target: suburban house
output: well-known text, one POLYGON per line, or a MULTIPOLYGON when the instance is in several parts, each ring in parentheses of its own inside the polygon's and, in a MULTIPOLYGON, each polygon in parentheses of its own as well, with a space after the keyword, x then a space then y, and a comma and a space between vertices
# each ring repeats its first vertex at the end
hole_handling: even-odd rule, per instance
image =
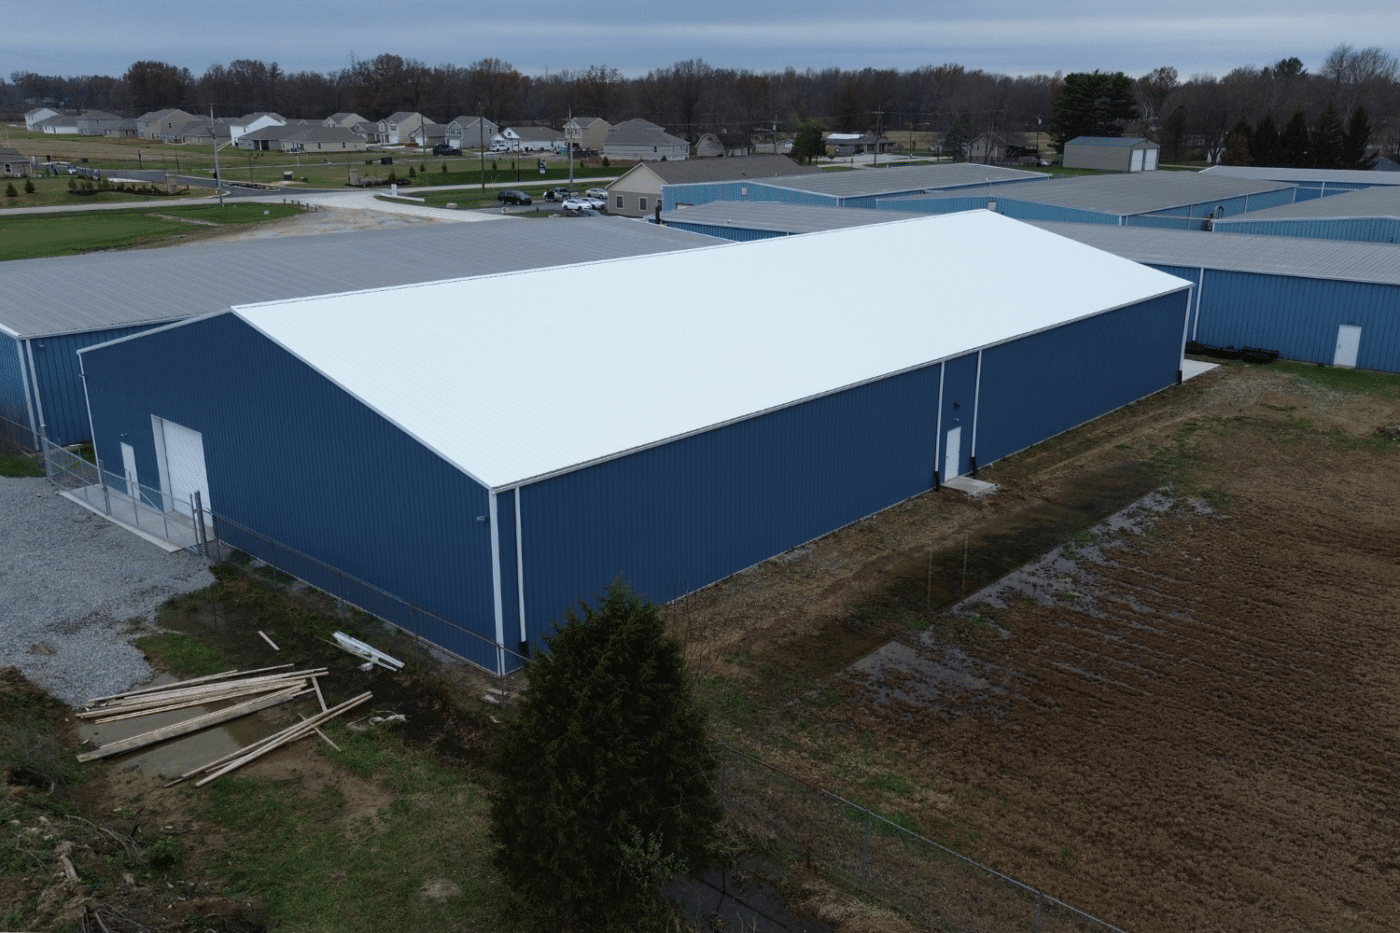
POLYGON ((829 154, 834 157, 871 153, 884 153, 893 151, 895 145, 894 140, 883 136, 878 137, 867 134, 843 133, 830 133, 824 138, 829 154))
POLYGON ((36 124, 53 117, 60 116, 60 111, 47 107, 39 107, 26 112, 25 117, 25 121, 26 129, 31 131, 36 128, 36 124))
POLYGON ((88 111, 76 117, 75 121, 79 135, 94 136, 104 136, 107 128, 118 125, 123 118, 111 113, 99 111, 88 111))
POLYGON ((165 133, 196 119, 194 115, 179 109, 165 109, 144 114, 136 119, 138 136, 147 139, 162 139, 165 133))
POLYGON ((221 146, 228 144, 234 139, 230 122, 224 119, 216 119, 211 122, 209 118, 200 118, 196 117, 162 132, 162 140, 167 143, 201 145, 212 145, 216 138, 221 146))
POLYGON ((235 142, 244 134, 272 126, 285 125, 289 122, 279 114, 264 112, 251 113, 238 118, 231 118, 226 121, 229 131, 230 141, 235 142))
POLYGON ((72 115, 59 114, 36 122, 33 128, 46 134, 57 135, 77 135, 79 131, 76 116, 72 115))
POLYGON ((493 122, 478 116, 462 115, 456 117, 445 126, 445 137, 448 144, 458 149, 485 149, 499 132, 499 127, 493 122))
POLYGON ((567 145, 574 149, 591 149, 601 151, 611 125, 599 117, 572 117, 564 126, 564 136, 567 145))
POLYGON ((750 157, 739 160, 714 160, 656 161, 639 163, 608 185, 608 208, 611 213, 633 217, 649 216, 662 205, 662 187, 672 185, 735 182, 750 179, 821 174, 821 170, 815 167, 800 166, 788 157, 767 155, 750 157))
POLYGON ((378 122, 377 127, 377 142, 388 145, 405 145, 416 131, 421 131, 423 123, 428 119, 421 114, 414 112, 397 112, 378 122))
POLYGON ((117 123, 104 128, 103 135, 109 138, 135 138, 139 135, 136 120, 132 118, 122 118, 117 123))
POLYGON ((1157 168, 1160 145, 1144 138, 1080 136, 1066 142, 1063 151, 1063 165, 1067 168, 1082 168, 1129 172, 1153 171, 1157 168))
POLYGON ((548 127, 530 126, 505 127, 492 137, 492 148, 498 151, 522 152, 541 151, 552 151, 565 145, 563 135, 558 131, 548 127))
POLYGON ((32 164, 29 158, 21 155, 16 149, 0 147, 0 175, 7 177, 27 177, 33 173, 32 164))
POLYGON ((754 150, 752 139, 748 134, 726 134, 704 133, 696 140, 695 153, 697 158, 733 157, 751 155, 754 150))
POLYGON ((689 157, 690 149, 689 143, 668 133, 660 126, 642 119, 633 119, 625 121, 610 128, 604 142, 603 154, 611 160, 660 161, 682 161, 689 157))
POLYGON ((364 135, 348 128, 312 124, 308 125, 273 125, 243 134, 236 140, 236 146, 241 149, 259 151, 305 152, 309 153, 363 151, 369 146, 364 135))
MULTIPOLYGON (((1189 282, 989 212, 976 212, 537 270, 228 308, 80 351, 97 457, 150 487, 152 500, 188 510, 196 491, 219 539, 491 671, 513 669, 538 649, 565 612, 620 578, 648 600, 673 600, 914 496, 962 484, 957 478, 1178 382, 1189 282), (625 283, 581 316, 565 296, 599 274, 625 283), (860 269, 919 270, 883 278, 878 302, 860 269), (929 313, 931 282, 939 304, 977 313, 929 313), (715 301, 715 287, 743 290, 744 301, 715 301)), ((606 220, 577 226, 652 227, 606 220)))
POLYGON ((330 127, 341 127, 351 129, 355 129, 358 125, 372 122, 356 113, 350 112, 338 112, 322 120, 323 125, 330 127))
POLYGON ((425 148, 431 148, 446 142, 446 126, 426 118, 424 118, 418 125, 410 130, 405 143, 425 148))
POLYGON ((1007 140, 999 134, 993 133, 983 133, 975 137, 968 145, 968 162, 999 162, 1006 158, 1008 145, 1007 140))

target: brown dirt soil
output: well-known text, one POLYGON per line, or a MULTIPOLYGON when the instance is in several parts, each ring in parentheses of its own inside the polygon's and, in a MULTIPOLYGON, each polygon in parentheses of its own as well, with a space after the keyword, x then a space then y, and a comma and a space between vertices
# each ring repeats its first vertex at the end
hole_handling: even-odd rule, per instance
POLYGON ((1231 366, 1207 374, 982 471, 1000 490, 976 501, 948 491, 920 497, 695 595, 675 608, 695 662, 753 704, 723 724, 731 738, 787 771, 883 810, 910 815, 930 836, 1131 931, 1389 931, 1400 927, 1400 812, 1395 781, 1400 754, 1400 628, 1395 592, 1400 576, 1400 443, 1376 430, 1400 422, 1396 392, 1362 395, 1325 389, 1276 370, 1231 366), (1118 531, 1083 532, 1159 483, 1174 480, 1159 508, 1118 531), (1033 586, 977 592, 1032 557, 1050 552, 1033 586))

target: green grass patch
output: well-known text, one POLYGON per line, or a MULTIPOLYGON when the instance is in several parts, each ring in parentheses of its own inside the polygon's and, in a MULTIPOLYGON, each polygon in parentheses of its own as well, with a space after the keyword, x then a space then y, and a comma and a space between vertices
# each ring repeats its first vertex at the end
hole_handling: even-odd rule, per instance
POLYGON ((42 458, 37 455, 22 455, 0 455, 0 476, 7 477, 41 477, 45 475, 42 458))
POLYGON ((75 254, 104 249, 115 249, 208 229, 208 225, 239 225, 269 221, 299 213, 300 209, 292 205, 229 204, 222 208, 213 202, 194 206, 167 204, 148 209, 0 216, 0 255, 10 260, 75 254))
POLYGON ((224 830, 230 886, 259 896, 279 929, 344 933, 376 933, 381 930, 521 929, 503 907, 509 897, 489 865, 489 809, 482 788, 401 745, 390 735, 340 729, 332 734, 344 753, 329 752, 332 759, 393 792, 371 812, 353 807, 339 787, 329 786, 313 791, 294 782, 274 783, 232 775, 210 786, 205 813, 224 830), (426 896, 431 889, 447 896, 426 896))
POLYGON ((221 672, 229 669, 229 665, 221 650, 188 634, 181 632, 165 632, 160 634, 141 637, 135 640, 135 645, 157 662, 179 674, 187 676, 202 676, 221 672))
POLYGON ((1388 398, 1400 398, 1400 375, 1284 361, 1272 364, 1274 368, 1309 382, 1337 390, 1361 394, 1373 394, 1388 398))
POLYGON ((913 792, 913 787, 909 781, 902 776, 891 772, 887 772, 868 778, 865 782, 865 786, 871 789, 887 793, 906 796, 913 792))

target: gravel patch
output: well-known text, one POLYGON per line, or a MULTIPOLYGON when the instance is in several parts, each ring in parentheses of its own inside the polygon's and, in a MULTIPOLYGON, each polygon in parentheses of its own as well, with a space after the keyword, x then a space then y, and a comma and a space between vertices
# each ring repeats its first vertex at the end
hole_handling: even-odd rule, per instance
POLYGON ((66 499, 45 479, 0 478, 0 666, 16 666, 32 681, 74 707, 92 697, 124 691, 150 679, 154 674, 141 652, 131 644, 131 620, 148 621, 169 596, 210 586, 215 580, 201 559, 182 552, 171 554, 66 499))

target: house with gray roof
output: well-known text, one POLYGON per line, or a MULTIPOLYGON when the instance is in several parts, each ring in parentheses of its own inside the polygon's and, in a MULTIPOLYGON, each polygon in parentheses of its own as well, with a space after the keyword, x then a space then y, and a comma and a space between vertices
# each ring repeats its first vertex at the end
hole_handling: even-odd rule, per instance
POLYGON ((767 155, 732 160, 719 159, 641 162, 608 185, 609 212, 634 217, 649 216, 662 202, 663 189, 669 185, 690 185, 738 182, 747 180, 822 174, 820 169, 798 165, 788 157, 767 155))
POLYGON ((26 129, 33 131, 39 122, 61 115, 59 111, 49 107, 39 107, 26 112, 25 117, 25 121, 26 129))
POLYGON ((77 135, 79 132, 76 115, 59 114, 35 122, 33 129, 52 135, 77 135))
POLYGON ((610 128, 604 142, 602 153, 611 160, 658 161, 683 161, 690 155, 690 143, 668 133, 660 126, 642 119, 633 119, 618 124, 610 128))
POLYGON ((478 116, 462 115, 453 118, 446 126, 444 131, 446 142, 457 149, 484 149, 488 146, 500 129, 496 123, 478 116))
POLYGON ((28 157, 22 155, 15 149, 0 146, 0 176, 7 177, 27 177, 33 174, 33 169, 31 161, 28 157))
POLYGON ((321 122, 326 126, 334 126, 354 129, 357 125, 372 122, 356 113, 350 112, 338 112, 326 118, 321 122))
POLYGON ((98 111, 88 111, 75 118, 78 135, 103 136, 108 128, 118 125, 124 119, 112 113, 98 111))
POLYGON ((565 145, 563 134, 559 131, 549 127, 531 126, 514 126, 501 129, 492 139, 492 149, 498 151, 521 152, 543 152, 557 149, 565 145))
POLYGON ((264 127, 241 135, 235 143, 238 148, 253 151, 272 151, 318 153, 362 151, 369 147, 365 135, 348 128, 310 124, 306 125, 276 125, 264 127))
POLYGON ((599 117, 575 116, 564 124, 564 133, 566 144, 575 149, 587 149, 602 150, 611 124, 599 117))

